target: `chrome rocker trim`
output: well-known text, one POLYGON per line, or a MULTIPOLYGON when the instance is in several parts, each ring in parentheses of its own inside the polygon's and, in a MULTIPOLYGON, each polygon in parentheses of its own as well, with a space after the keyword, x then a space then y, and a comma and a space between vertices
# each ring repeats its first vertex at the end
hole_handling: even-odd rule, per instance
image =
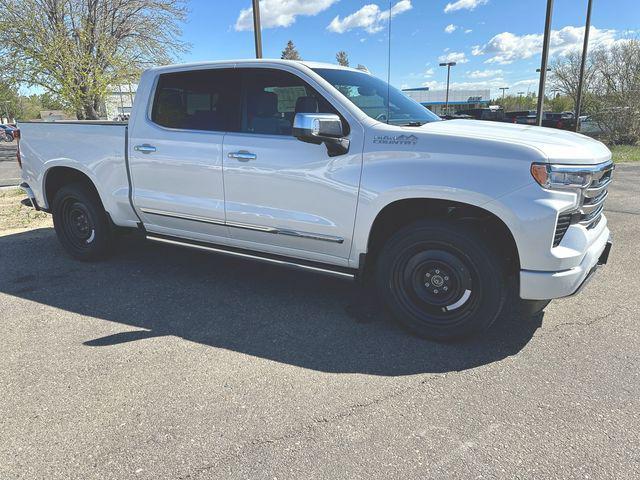
POLYGON ((230 227, 280 235, 323 241, 342 244, 345 238, 321 234, 285 229, 234 222, 226 222, 222 220, 217 220, 204 217, 186 214, 179 214, 171 212, 146 208, 139 209, 144 213, 161 216, 210 224, 230 227))

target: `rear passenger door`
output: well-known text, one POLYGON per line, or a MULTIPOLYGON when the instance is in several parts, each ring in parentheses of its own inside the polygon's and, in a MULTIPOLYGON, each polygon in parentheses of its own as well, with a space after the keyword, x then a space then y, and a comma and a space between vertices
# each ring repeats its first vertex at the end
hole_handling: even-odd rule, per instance
POLYGON ((348 262, 355 216, 361 166, 363 134, 360 125, 354 121, 348 122, 345 116, 310 84, 313 80, 302 78, 297 72, 268 68, 238 68, 242 79, 242 111, 240 132, 230 132, 225 136, 223 160, 227 223, 231 242, 237 246, 312 260, 344 265, 348 262), (339 113, 351 142, 350 153, 330 158, 325 146, 301 142, 292 135, 292 126, 295 113, 339 113))
POLYGON ((175 236, 219 242, 226 238, 222 160, 223 139, 225 131, 239 129, 239 90, 234 69, 217 68, 163 73, 157 78, 152 102, 145 115, 141 109, 130 134, 129 157, 134 204, 148 231, 175 236))

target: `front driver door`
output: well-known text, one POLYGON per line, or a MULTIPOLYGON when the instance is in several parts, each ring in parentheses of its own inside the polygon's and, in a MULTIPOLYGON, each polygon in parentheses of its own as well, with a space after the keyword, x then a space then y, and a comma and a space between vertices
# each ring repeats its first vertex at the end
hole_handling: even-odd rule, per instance
POLYGON ((292 71, 267 68, 240 68, 239 72, 242 79, 242 115, 240 132, 227 134, 224 140, 223 157, 226 216, 231 240, 238 246, 335 264, 347 265, 351 244, 355 218, 361 168, 363 135, 360 125, 352 120, 343 122, 351 142, 350 151, 342 156, 329 157, 325 146, 301 142, 292 136, 292 125, 295 112, 310 113, 309 109, 326 113, 340 113, 309 83, 314 79, 303 79, 292 71))

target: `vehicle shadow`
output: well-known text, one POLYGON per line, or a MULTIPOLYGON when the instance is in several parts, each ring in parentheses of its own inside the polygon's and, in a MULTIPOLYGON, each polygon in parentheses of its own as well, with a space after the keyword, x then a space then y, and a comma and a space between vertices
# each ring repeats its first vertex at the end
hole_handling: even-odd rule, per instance
POLYGON ((83 345, 97 348, 144 340, 151 337, 174 335, 187 340, 319 371, 338 373, 358 373, 388 376, 459 371, 494 362, 518 353, 541 325, 542 314, 535 319, 510 317, 500 320, 493 329, 482 337, 455 344, 436 343, 414 337, 397 326, 371 296, 364 298, 359 288, 351 282, 227 257, 156 244, 132 237, 122 238, 111 260, 97 263, 82 263, 71 259, 62 251, 51 228, 0 236, 0 292, 63 310, 138 328, 100 338, 87 338, 83 345))

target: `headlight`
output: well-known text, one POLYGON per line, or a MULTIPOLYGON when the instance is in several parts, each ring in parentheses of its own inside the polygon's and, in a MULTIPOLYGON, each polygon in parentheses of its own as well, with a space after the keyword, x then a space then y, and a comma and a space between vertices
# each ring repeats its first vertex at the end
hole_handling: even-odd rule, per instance
POLYGON ((531 164, 531 174, 538 184, 547 189, 558 190, 564 190, 568 189, 581 190, 590 185, 593 179, 593 170, 581 166, 559 165, 536 163, 531 164))

